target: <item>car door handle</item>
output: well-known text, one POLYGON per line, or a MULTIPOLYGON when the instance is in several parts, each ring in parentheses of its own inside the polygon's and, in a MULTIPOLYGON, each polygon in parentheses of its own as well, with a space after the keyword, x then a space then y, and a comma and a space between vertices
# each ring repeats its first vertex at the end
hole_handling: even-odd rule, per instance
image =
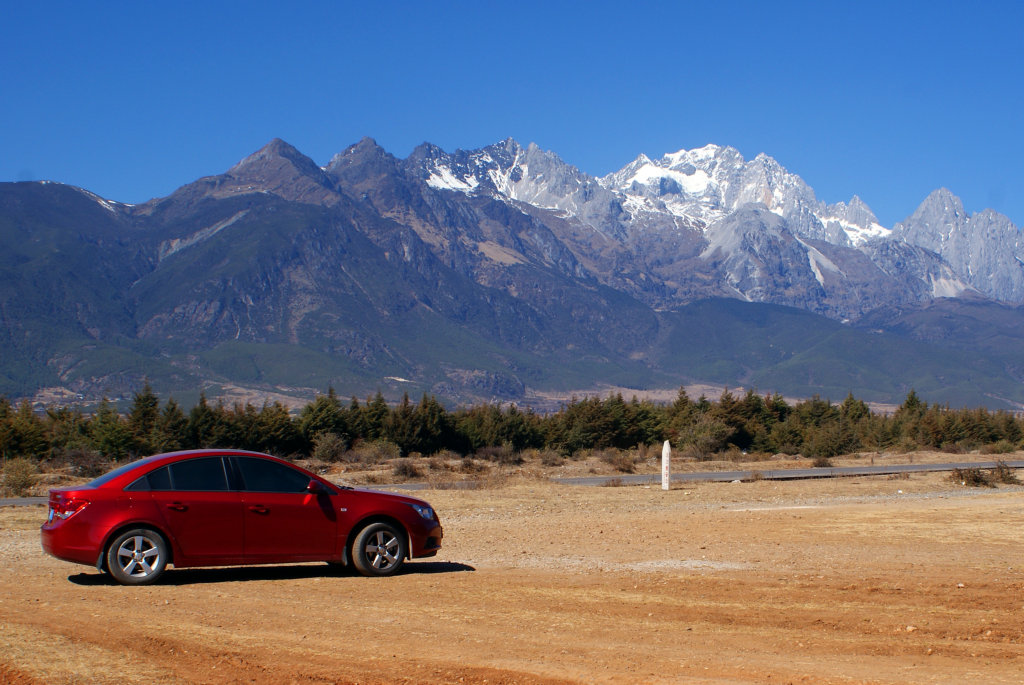
POLYGON ((262 505, 249 505, 249 510, 255 513, 262 514, 269 513, 269 509, 262 505))
POLYGON ((186 511, 188 508, 188 506, 180 502, 173 502, 169 504, 168 503, 167 508, 176 511, 186 511))

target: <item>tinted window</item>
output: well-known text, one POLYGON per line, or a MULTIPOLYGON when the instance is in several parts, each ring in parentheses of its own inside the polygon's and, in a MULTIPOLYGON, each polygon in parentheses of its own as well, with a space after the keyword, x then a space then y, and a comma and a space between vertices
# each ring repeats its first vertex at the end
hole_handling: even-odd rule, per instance
MULTIPOLYGON (((228 489, 222 458, 218 457, 185 460, 169 465, 171 486, 174 490, 187 491, 223 491, 228 489)), ((150 482, 154 489, 163 489, 155 487, 156 483, 151 480, 150 482)), ((157 472, 150 475, 151 479, 157 472)))
POLYGON ((170 483, 169 467, 163 467, 147 475, 142 476, 124 489, 127 491, 171 490, 170 483))
POLYGON ((148 485, 151 490, 171 490, 171 484, 169 467, 164 467, 151 472, 147 477, 148 485))
POLYGON ((125 491, 146 491, 150 490, 147 476, 143 476, 124 488, 125 491))
POLYGON ((305 492, 310 480, 309 476, 280 463, 258 458, 236 458, 243 478, 245 490, 260 492, 279 492, 292 493, 305 492))

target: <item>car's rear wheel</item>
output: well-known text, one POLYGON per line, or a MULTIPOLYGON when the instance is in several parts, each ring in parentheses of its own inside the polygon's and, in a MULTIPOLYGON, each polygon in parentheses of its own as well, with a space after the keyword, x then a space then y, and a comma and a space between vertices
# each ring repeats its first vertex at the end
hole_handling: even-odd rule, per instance
POLYGON ((403 536, 395 527, 387 523, 380 522, 368 525, 360 531, 354 542, 352 558, 354 566, 363 576, 387 576, 396 573, 403 564, 406 554, 406 547, 403 536))
POLYGON ((154 582, 165 571, 168 555, 167 544, 160 534, 150 529, 132 529, 119 534, 109 545, 106 556, 106 566, 111 575, 121 584, 130 585, 140 585, 154 582))

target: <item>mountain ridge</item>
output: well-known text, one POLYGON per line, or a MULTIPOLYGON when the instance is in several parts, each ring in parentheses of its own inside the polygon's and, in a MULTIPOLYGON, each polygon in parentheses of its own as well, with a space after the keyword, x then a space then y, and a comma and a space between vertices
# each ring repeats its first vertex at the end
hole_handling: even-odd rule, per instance
MULTIPOLYGON (((438 393, 450 401, 522 400, 534 389, 583 387, 610 379, 639 388, 701 380, 715 368, 736 370, 713 378, 727 385, 753 381, 814 392, 797 360, 849 369, 831 378, 828 393, 840 387, 844 376, 877 399, 897 399, 911 381, 866 372, 866 363, 888 368, 887 359, 860 354, 854 368, 836 357, 845 346, 872 346, 873 328, 844 326, 835 346, 783 358, 765 351, 754 353, 762 368, 728 360, 750 348, 741 341, 719 342, 720 361, 710 364, 663 348, 674 340, 696 341, 674 333, 720 299, 794 308, 844 324, 870 319, 894 340, 914 340, 931 351, 914 363, 948 379, 949 394, 940 383, 925 383, 939 398, 988 397, 963 376, 934 369, 933 359, 955 364, 991 384, 1001 403, 1024 403, 1024 363, 1005 347, 1016 343, 1015 308, 992 316, 1009 332, 980 366, 958 336, 953 344, 906 332, 932 330, 927 318, 967 316, 964 310, 928 308, 943 299, 1021 303, 1024 293, 1019 228, 991 210, 968 216, 952 193, 935 191, 908 219, 887 230, 859 197, 830 206, 818 200, 809 186, 766 154, 747 161, 733 148, 710 145, 653 160, 642 154, 618 171, 596 179, 532 143, 524 147, 511 138, 477 150, 448 152, 426 142, 400 160, 367 137, 336 154, 323 168, 282 139, 275 139, 220 174, 204 177, 142 205, 122 205, 60 184, 0 184, 0 237, 10 249, 11 270, 0 292, 0 311, 14 356, 0 367, 0 393, 31 393, 33 388, 61 385, 84 393, 119 392, 152 375, 168 388, 242 382, 269 388, 302 385, 306 392, 332 384, 364 394, 385 378, 412 379, 407 389, 438 393), (50 239, 33 263, 18 235, 50 239), (93 245, 86 261, 74 258, 79 244, 93 245), (908 329, 901 312, 915 312, 908 329), (45 273, 57 284, 39 287, 45 273)), ((814 327, 813 321, 766 309, 780 326, 814 327)))

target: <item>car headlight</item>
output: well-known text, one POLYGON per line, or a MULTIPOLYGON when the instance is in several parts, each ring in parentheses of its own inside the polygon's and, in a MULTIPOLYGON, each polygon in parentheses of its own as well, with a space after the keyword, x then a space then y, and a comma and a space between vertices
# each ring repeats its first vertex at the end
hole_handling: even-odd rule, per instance
POLYGON ((436 521, 436 514, 430 506, 415 504, 410 503, 410 506, 424 519, 432 521, 436 521))

